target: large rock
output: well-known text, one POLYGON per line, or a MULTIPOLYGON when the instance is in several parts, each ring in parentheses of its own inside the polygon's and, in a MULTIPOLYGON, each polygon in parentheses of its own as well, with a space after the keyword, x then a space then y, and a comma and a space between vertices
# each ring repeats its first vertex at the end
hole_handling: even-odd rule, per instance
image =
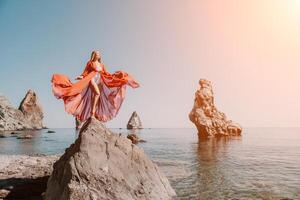
POLYGON ((139 147, 135 145, 129 140, 123 136, 110 132, 102 123, 95 119, 90 118, 83 126, 80 131, 78 138, 65 152, 61 158, 54 164, 53 172, 48 181, 45 197, 48 200, 64 200, 68 199, 77 200, 101 199, 122 200, 135 199, 143 200, 170 199, 175 193, 164 174, 158 168, 139 147))
POLYGON ((35 129, 39 129, 43 128, 42 119, 43 121, 43 114, 42 109, 38 102, 35 92, 31 90, 29 90, 19 106, 19 109, 14 108, 4 95, 0 94, 0 130, 14 130, 35 129))
POLYGON ((142 129, 142 124, 140 119, 136 112, 137 111, 134 111, 131 116, 127 124, 127 129, 142 129))
POLYGON ((226 136, 236 136, 241 135, 242 129, 240 125, 230 120, 228 120, 225 114, 217 110, 217 109, 214 103, 214 94, 212 88, 211 82, 204 79, 200 79, 199 83, 200 87, 195 94, 194 105, 192 110, 189 115, 190 120, 197 126, 198 132, 199 137, 203 137, 226 136))

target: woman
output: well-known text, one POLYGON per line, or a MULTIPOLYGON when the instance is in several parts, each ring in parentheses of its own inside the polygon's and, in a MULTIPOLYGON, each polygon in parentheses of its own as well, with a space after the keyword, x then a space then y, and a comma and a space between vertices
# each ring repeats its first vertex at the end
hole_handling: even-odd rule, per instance
POLYGON ((66 75, 58 74, 54 74, 52 78, 52 90, 55 96, 59 99, 63 99, 65 106, 65 110, 69 113, 75 116, 77 120, 84 121, 90 117, 94 117, 101 121, 105 122, 114 118, 117 114, 125 97, 126 85, 136 88, 140 86, 130 75, 123 71, 117 71, 112 74, 106 71, 105 65, 101 62, 101 54, 97 51, 93 51, 90 59, 87 63, 85 68, 82 74, 75 79, 79 81, 73 84, 66 75))

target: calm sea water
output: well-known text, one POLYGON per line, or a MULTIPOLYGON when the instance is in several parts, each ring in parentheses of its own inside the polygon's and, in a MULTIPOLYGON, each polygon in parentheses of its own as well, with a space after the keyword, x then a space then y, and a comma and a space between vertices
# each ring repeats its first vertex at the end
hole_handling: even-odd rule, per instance
MULTIPOLYGON (((300 128, 246 128, 243 133, 243 137, 227 139, 214 139, 198 141, 196 129, 143 129, 137 133, 144 139, 148 142, 139 144, 150 157, 159 164, 170 180, 171 184, 178 194, 178 199, 220 200, 225 199, 296 199, 300 200, 300 128)), ((4 138, 0 138, 0 154, 52 154, 63 153, 65 148, 67 147, 77 138, 78 134, 74 129, 50 129, 56 131, 56 133, 47 133, 47 130, 36 131, 32 133, 34 138, 27 140, 21 140, 11 136, 4 138)), ((126 134, 130 132, 123 129, 112 129, 114 132, 126 134)))

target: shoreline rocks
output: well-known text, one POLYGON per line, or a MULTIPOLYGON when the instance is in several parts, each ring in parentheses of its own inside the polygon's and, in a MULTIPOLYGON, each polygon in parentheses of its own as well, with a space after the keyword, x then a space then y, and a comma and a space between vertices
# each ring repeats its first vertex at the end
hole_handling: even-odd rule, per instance
POLYGON ((43 118, 43 112, 41 107, 38 101, 36 94, 33 90, 29 90, 20 104, 19 109, 14 108, 5 96, 0 94, 0 131, 4 131, 7 130, 11 131, 18 130, 37 129, 41 129, 44 127, 42 122, 43 118))
POLYGON ((0 155, 0 199, 42 199, 42 194, 45 192, 46 188, 47 181, 52 171, 52 164, 60 157, 57 155, 46 156, 42 155, 38 156, 18 155, 0 155))
POLYGON ((198 132, 198 136, 202 138, 212 137, 229 136, 241 136, 242 129, 240 125, 232 121, 227 119, 226 115, 222 112, 218 111, 214 103, 214 94, 212 89, 212 85, 210 81, 204 79, 200 79, 199 83, 200 87, 195 94, 194 105, 189 115, 189 119, 194 123, 197 128, 198 132))
POLYGON ((118 199, 122 200, 129 199, 170 199, 177 194, 171 187, 169 182, 165 176, 143 151, 124 136, 116 134, 107 129, 103 124, 95 119, 90 118, 83 126, 80 131, 78 139, 71 145, 54 165, 54 170, 48 181, 45 199, 49 200, 60 199, 62 200, 67 199, 79 200, 80 199, 118 199))
MULTIPOLYGON (((46 198, 44 198, 48 180, 53 169, 53 164, 58 160, 61 155, 0 155, 0 199, 29 199, 42 200, 46 198)), ((173 182, 179 180, 188 176, 189 172, 184 168, 182 164, 174 162, 175 163, 169 163, 172 161, 156 160, 152 162, 157 164, 160 170, 164 172, 170 181, 173 182)))
POLYGON ((142 125, 141 121, 139 116, 138 116, 136 111, 134 111, 131 116, 127 124, 127 129, 141 129, 143 128, 142 125))

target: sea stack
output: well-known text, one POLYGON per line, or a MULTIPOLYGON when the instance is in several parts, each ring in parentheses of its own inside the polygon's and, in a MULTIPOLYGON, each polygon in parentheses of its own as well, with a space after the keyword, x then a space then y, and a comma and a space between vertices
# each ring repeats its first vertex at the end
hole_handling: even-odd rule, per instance
POLYGON ((42 108, 39 103, 38 100, 36 93, 33 90, 29 90, 20 104, 19 109, 14 108, 4 95, 0 95, 0 130, 15 130, 36 129, 42 129, 43 127, 43 113, 42 108))
POLYGON ((142 124, 140 119, 136 111, 134 111, 131 116, 127 124, 127 129, 142 129, 142 124))
POLYGON ((43 119, 43 113, 42 108, 37 99, 37 95, 36 94, 33 90, 29 90, 23 99, 20 104, 19 109, 24 115, 28 124, 34 129, 42 129, 43 127, 42 121, 43 119))
POLYGON ((99 199, 114 199, 125 200, 130 199, 134 200, 143 199, 151 199, 155 200, 162 199, 170 199, 176 195, 165 176, 144 152, 144 151, 120 134, 116 134, 107 129, 100 121, 90 118, 84 124, 80 131, 78 138, 65 152, 53 166, 53 172, 48 181, 45 196, 45 200, 79 200, 84 199, 88 200, 99 199))
POLYGON ((192 110, 189 115, 189 119, 194 123, 198 130, 198 136, 202 138, 203 137, 207 137, 230 136, 237 136, 241 135, 242 129, 240 125, 232 121, 227 119, 226 115, 222 112, 218 111, 214 103, 214 94, 212 89, 212 85, 210 81, 204 79, 200 79, 199 83, 200 87, 195 94, 194 105, 192 110))

